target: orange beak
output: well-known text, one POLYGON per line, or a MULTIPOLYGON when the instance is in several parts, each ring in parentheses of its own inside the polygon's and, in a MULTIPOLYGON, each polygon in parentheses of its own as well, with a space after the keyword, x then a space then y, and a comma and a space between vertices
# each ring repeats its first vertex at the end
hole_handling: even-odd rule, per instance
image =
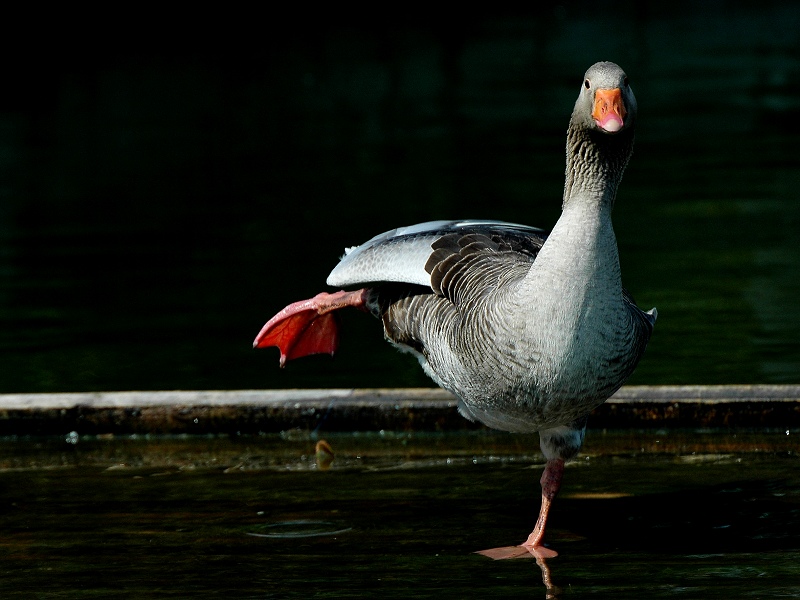
POLYGON ((610 89, 598 89, 595 93, 594 109, 592 115, 598 126, 608 132, 614 133, 620 130, 623 126, 626 113, 620 88, 610 89))

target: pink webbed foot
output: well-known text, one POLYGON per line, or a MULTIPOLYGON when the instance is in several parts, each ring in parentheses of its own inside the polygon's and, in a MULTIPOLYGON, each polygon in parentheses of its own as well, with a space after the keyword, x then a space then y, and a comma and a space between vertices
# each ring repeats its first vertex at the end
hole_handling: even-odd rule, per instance
POLYGON ((521 545, 510 546, 494 548, 475 552, 477 554, 496 560, 535 558, 550 558, 557 555, 557 553, 545 556, 539 556, 536 552, 525 546, 521 545))
POLYGON ((253 346, 257 349, 276 345, 280 351, 280 366, 284 366, 286 361, 314 354, 334 354, 339 345, 339 333, 338 322, 333 311, 349 306, 366 310, 366 289, 351 292, 321 293, 311 299, 293 303, 283 309, 265 324, 255 339, 253 346))
POLYGON ((557 552, 542 545, 531 545, 524 544, 516 546, 499 547, 475 552, 494 560, 501 560, 523 558, 548 559, 558 556, 557 552))

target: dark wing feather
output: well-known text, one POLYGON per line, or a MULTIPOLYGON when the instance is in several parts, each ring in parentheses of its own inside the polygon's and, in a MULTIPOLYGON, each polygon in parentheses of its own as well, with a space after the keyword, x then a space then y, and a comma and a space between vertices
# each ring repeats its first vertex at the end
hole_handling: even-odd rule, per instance
POLYGON ((634 320, 634 326, 638 334, 634 336, 634 347, 632 354, 638 356, 642 356, 653 331, 656 319, 655 309, 648 312, 643 311, 637 306, 633 297, 627 290, 623 288, 623 299, 634 320))
POLYGON ((426 272, 430 273, 431 289, 418 286, 383 285, 375 289, 386 334, 391 340, 425 354, 423 329, 430 331, 446 329, 446 323, 464 318, 463 308, 507 284, 512 285, 526 276, 546 237, 544 232, 527 228, 517 230, 492 226, 477 226, 444 233, 431 244, 432 251, 425 265, 426 272))
POLYGON ((424 268, 431 275, 431 289, 438 295, 445 297, 456 305, 522 278, 527 274, 546 237, 543 233, 508 231, 476 228, 472 230, 445 234, 431 245, 433 250, 424 268))

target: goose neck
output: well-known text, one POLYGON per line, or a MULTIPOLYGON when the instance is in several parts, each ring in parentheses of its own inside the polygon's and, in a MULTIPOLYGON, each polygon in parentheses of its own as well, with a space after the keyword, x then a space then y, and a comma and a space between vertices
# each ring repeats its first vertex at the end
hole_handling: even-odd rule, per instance
POLYGON ((633 130, 625 130, 614 136, 583 128, 570 126, 567 138, 566 154, 567 158, 563 204, 565 209, 570 203, 578 201, 596 203, 609 210, 613 208, 617 190, 626 166, 631 155, 633 146, 633 130))

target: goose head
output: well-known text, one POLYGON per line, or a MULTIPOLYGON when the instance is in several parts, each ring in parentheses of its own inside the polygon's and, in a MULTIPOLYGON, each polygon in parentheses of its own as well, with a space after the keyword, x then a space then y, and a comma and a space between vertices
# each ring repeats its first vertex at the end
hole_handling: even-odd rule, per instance
POLYGON ((588 69, 583 80, 580 93, 575 105, 572 117, 573 124, 582 128, 607 134, 617 134, 622 131, 633 128, 636 119, 637 107, 636 100, 625 72, 613 62, 598 62, 588 69))
POLYGON ((563 203, 565 207, 576 197, 600 199, 603 206, 613 207, 617 189, 633 149, 637 111, 637 103, 626 74, 619 66, 611 62, 598 62, 586 71, 571 118, 567 135, 567 162, 563 203))

